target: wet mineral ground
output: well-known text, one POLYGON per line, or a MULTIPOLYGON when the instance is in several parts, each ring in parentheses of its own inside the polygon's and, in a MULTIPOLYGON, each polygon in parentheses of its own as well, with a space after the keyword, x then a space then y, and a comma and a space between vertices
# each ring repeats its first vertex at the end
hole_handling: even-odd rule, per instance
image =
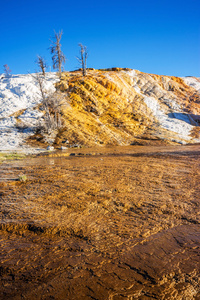
POLYGON ((147 147, 137 146, 90 149, 77 149, 70 152, 57 152, 48 156, 29 157, 21 161, 5 162, 0 165, 0 216, 0 299, 30 299, 105 300, 130 300, 169 299, 184 300, 200 299, 200 183, 200 145, 194 146, 175 146, 147 147))

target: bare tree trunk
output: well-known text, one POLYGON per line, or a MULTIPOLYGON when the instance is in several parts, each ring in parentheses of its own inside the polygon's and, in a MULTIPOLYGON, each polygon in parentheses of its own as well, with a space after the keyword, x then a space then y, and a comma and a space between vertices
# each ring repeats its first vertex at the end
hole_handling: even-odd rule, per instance
POLYGON ((82 72, 83 76, 86 76, 87 70, 86 64, 87 62, 88 54, 87 47, 82 45, 80 42, 79 47, 81 48, 80 51, 80 57, 77 57, 77 59, 81 65, 82 67, 82 72))
POLYGON ((53 67, 54 69, 58 69, 59 74, 59 78, 60 76, 61 78, 62 66, 65 62, 66 59, 64 55, 61 50, 61 45, 60 41, 63 33, 62 31, 58 33, 55 32, 55 34, 54 41, 51 41, 52 43, 50 47, 51 54, 53 54, 52 58, 53 62, 53 67))
POLYGON ((37 58, 36 63, 39 67, 39 68, 45 78, 46 73, 45 75, 45 73, 47 66, 47 64, 44 58, 43 57, 38 55, 37 58))
POLYGON ((39 88, 42 98, 42 102, 45 113, 44 118, 44 125, 45 131, 49 134, 50 134, 52 130, 60 128, 61 124, 60 117, 60 107, 62 103, 61 99, 55 94, 48 95, 45 93, 44 86, 44 76, 38 73, 37 72, 35 76, 31 74, 31 75, 36 81, 39 86, 39 88))

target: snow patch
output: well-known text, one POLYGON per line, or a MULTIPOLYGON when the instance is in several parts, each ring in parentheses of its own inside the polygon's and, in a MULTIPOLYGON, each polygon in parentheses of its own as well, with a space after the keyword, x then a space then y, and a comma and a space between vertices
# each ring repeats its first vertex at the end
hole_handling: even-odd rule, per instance
MULTIPOLYGON (((41 101, 42 100, 40 91, 36 80, 34 77, 35 74, 29 74, 25 75, 14 75, 7 77, 1 77, 0 82, 0 150, 18 150, 28 147, 24 145, 24 140, 34 132, 34 128, 37 123, 39 119, 43 114, 39 111, 36 108, 41 101), (17 121, 15 117, 11 115, 19 111, 22 110, 22 114, 18 118, 21 122, 29 127, 27 130, 18 130, 16 126, 17 125, 17 121)), ((56 73, 47 73, 44 83, 44 89, 50 92, 54 92, 55 88, 54 84, 59 80, 56 73)))

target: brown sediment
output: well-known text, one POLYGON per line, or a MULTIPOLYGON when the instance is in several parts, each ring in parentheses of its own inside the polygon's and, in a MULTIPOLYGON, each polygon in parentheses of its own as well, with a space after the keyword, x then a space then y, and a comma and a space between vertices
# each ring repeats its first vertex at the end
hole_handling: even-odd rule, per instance
POLYGON ((112 68, 114 70, 90 70, 87 76, 83 78, 80 72, 67 72, 62 74, 61 81, 56 84, 57 91, 60 91, 66 98, 68 105, 62 109, 62 115, 64 127, 57 135, 54 145, 60 145, 67 139, 70 144, 77 143, 88 146, 103 145, 127 145, 132 143, 139 144, 144 144, 144 136, 148 135, 150 139, 156 138, 167 143, 172 143, 172 141, 178 139, 176 133, 163 129, 151 110, 144 101, 144 97, 153 97, 157 102, 161 109, 166 115, 171 114, 177 110, 189 115, 198 117, 200 112, 199 97, 199 93, 192 87, 187 85, 182 78, 171 76, 161 76, 139 72, 135 72, 136 76, 132 77, 131 73, 126 70, 112 68))
POLYGON ((133 116, 133 105, 139 105, 139 99, 140 97, 131 86, 130 77, 124 73, 118 78, 118 72, 114 71, 107 72, 105 71, 91 71, 84 79, 78 72, 73 74, 67 73, 63 74, 60 82, 56 84, 57 89, 63 92, 63 94, 68 96, 70 106, 68 106, 62 110, 63 121, 65 125, 63 130, 60 131, 55 141, 55 145, 60 145, 67 138, 71 144, 78 142, 83 145, 92 146, 100 144, 108 145, 109 144, 115 145, 122 144, 130 144, 136 135, 141 135, 145 130, 148 120, 148 116, 145 117, 146 121, 141 122, 138 113, 133 116), (138 101, 131 105, 137 97, 138 101), (130 103, 126 100, 129 98, 130 103))
POLYGON ((0 189, 1 213, 0 236, 0 299, 97 299, 102 300, 141 299, 199 299, 200 295, 199 277, 200 263, 200 240, 199 189, 200 171, 199 164, 200 152, 198 146, 160 147, 134 147, 125 147, 82 149, 74 149, 71 156, 69 151, 62 156, 59 152, 47 157, 38 157, 14 163, 5 163, 0 166, 1 176, 0 189), (26 175, 29 180, 24 183, 12 180, 21 173, 26 175))
POLYGON ((200 96, 198 92, 192 87, 187 85, 182 78, 173 76, 164 76, 152 74, 142 73, 144 72, 138 72, 136 82, 141 89, 142 93, 145 95, 153 97, 158 100, 159 104, 166 108, 166 104, 165 99, 176 102, 183 110, 183 112, 192 114, 199 114, 200 112, 199 98, 200 96))
MULTIPOLYGON (((72 146, 76 144, 88 147, 93 147, 99 145, 123 145, 138 144, 143 145, 147 144, 147 135, 149 140, 157 140, 157 144, 190 143, 197 143, 198 134, 193 134, 186 136, 176 128, 172 127, 164 126, 162 118, 159 119, 159 110, 161 115, 165 115, 169 121, 180 117, 183 127, 185 122, 191 124, 194 128, 198 127, 200 120, 200 96, 198 91, 193 87, 186 84, 182 78, 171 76, 163 76, 134 71, 134 73, 129 69, 112 68, 107 70, 97 70, 91 69, 87 71, 87 76, 83 77, 81 71, 69 72, 63 72, 60 81, 55 84, 57 90, 56 95, 62 103, 59 114, 62 121, 62 125, 59 130, 55 130, 51 138, 44 134, 38 132, 27 139, 27 142, 32 146, 46 147, 49 142, 54 143, 54 147, 62 147, 67 140, 67 146, 72 146), (145 97, 152 98, 152 109, 146 104, 145 97), (157 113, 153 110, 158 109, 157 113), (157 104, 157 108, 153 107, 157 104)), ((54 108, 50 108, 50 114, 55 115, 54 108)), ((18 124, 19 127, 24 124, 18 124)))

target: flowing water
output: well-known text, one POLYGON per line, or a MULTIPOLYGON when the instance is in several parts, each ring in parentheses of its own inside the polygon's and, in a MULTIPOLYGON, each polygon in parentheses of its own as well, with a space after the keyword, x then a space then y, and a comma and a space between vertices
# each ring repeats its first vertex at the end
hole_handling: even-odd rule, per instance
POLYGON ((200 299, 199 271, 200 267, 200 213, 199 209, 200 175, 200 145, 185 146, 145 147, 138 146, 84 149, 76 149, 52 153, 47 156, 30 157, 21 161, 0 164, 0 203, 1 207, 0 240, 1 244, 0 253, 0 299, 97 299, 101 300, 166 299, 200 299), (23 174, 28 178, 23 183, 18 180, 23 174))

